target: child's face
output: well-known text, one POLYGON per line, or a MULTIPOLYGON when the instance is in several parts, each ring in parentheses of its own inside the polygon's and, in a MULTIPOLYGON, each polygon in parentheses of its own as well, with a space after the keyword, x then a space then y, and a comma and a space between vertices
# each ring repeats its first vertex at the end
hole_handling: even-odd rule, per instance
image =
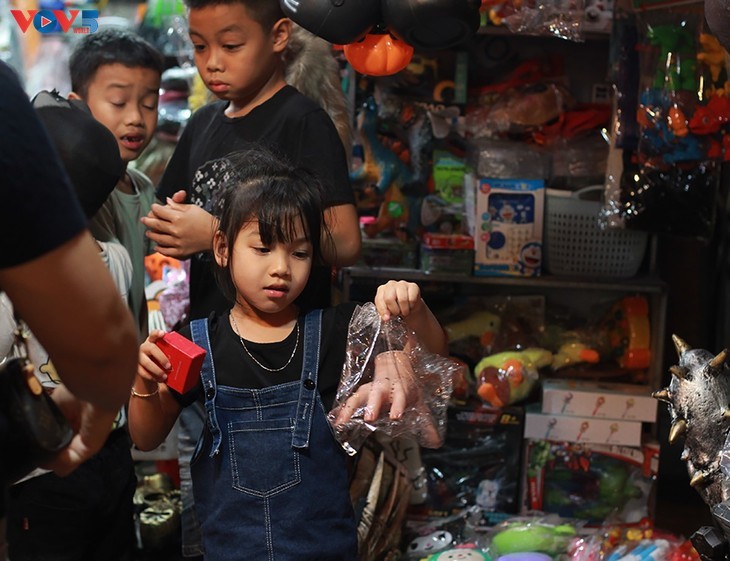
POLYGON ((270 246, 263 245, 259 235, 258 222, 248 222, 239 232, 232 247, 221 250, 219 236, 216 237, 216 258, 220 266, 228 266, 237 291, 237 301, 245 303, 256 310, 269 314, 274 314, 285 310, 291 306, 304 289, 310 275, 313 257, 312 244, 306 240, 301 222, 297 227, 294 241, 286 243, 275 243, 270 246))
POLYGON ((281 26, 276 24, 272 30, 264 30, 258 22, 250 17, 246 8, 240 3, 213 5, 198 9, 191 9, 189 15, 189 34, 194 47, 194 56, 196 67, 207 88, 220 99, 231 101, 234 111, 248 106, 254 101, 267 99, 268 88, 274 85, 274 78, 280 66, 281 53, 286 45, 286 40, 280 32, 281 26))
POLYGON ((116 63, 100 66, 89 85, 85 100, 95 118, 109 129, 114 135, 117 141, 122 159, 126 163, 138 158, 153 136, 157 124, 160 77, 158 73, 151 69, 139 67, 128 67, 122 64, 116 63))

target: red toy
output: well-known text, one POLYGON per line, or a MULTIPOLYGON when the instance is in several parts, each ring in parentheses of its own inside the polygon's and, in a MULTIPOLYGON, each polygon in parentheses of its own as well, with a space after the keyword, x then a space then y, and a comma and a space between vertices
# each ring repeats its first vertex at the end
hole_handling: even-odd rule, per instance
POLYGON ((192 389, 197 383, 206 351, 202 348, 176 332, 167 332, 164 337, 156 342, 157 346, 164 352, 171 364, 171 368, 168 374, 167 386, 181 393, 185 393, 192 389))

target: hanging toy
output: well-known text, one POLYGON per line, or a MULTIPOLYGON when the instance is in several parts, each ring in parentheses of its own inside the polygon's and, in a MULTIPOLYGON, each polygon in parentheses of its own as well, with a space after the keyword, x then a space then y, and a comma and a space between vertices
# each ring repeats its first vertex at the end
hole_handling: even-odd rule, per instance
POLYGON ((475 34, 480 24, 480 2, 476 0, 381 0, 381 6, 383 19, 387 27, 396 37, 420 50, 440 50, 450 48, 467 40, 475 34))
POLYGON ((414 50, 412 46, 387 32, 378 30, 367 34, 361 40, 344 45, 344 55, 355 71, 368 76, 385 76, 395 74, 406 68, 411 60, 414 50))
POLYGON ((331 43, 338 45, 344 45, 360 40, 380 19, 380 4, 374 0, 280 0, 280 6, 286 16, 305 29, 331 43))

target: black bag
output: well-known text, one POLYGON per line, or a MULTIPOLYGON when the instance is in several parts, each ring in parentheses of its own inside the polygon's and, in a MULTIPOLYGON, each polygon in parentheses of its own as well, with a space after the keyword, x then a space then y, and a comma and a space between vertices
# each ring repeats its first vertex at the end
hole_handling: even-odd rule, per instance
POLYGON ((0 450, 0 479, 3 485, 8 485, 27 474, 40 464, 50 459, 70 443, 74 433, 67 420, 53 401, 34 374, 34 366, 28 357, 27 348, 28 331, 22 321, 17 321, 13 356, 0 365, 0 415, 3 419, 6 431, 0 450))

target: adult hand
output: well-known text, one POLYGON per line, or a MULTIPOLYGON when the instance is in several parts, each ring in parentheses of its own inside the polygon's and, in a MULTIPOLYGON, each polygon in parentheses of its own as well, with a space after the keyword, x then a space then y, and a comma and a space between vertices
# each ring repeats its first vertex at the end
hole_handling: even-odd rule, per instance
POLYGON ((146 235, 157 245, 156 250, 163 255, 179 259, 184 259, 197 252, 212 250, 216 221, 213 216, 203 209, 194 204, 185 204, 185 191, 177 191, 172 198, 167 199, 165 205, 153 204, 150 213, 145 217, 141 218, 142 223, 148 228, 146 235))
POLYGON ((56 455, 54 459, 42 466, 53 471, 60 476, 68 475, 80 465, 100 451, 112 429, 114 421, 118 412, 101 409, 88 402, 80 400, 73 395, 64 385, 60 385, 53 392, 52 397, 70 423, 75 433, 73 438, 69 445, 56 455))

